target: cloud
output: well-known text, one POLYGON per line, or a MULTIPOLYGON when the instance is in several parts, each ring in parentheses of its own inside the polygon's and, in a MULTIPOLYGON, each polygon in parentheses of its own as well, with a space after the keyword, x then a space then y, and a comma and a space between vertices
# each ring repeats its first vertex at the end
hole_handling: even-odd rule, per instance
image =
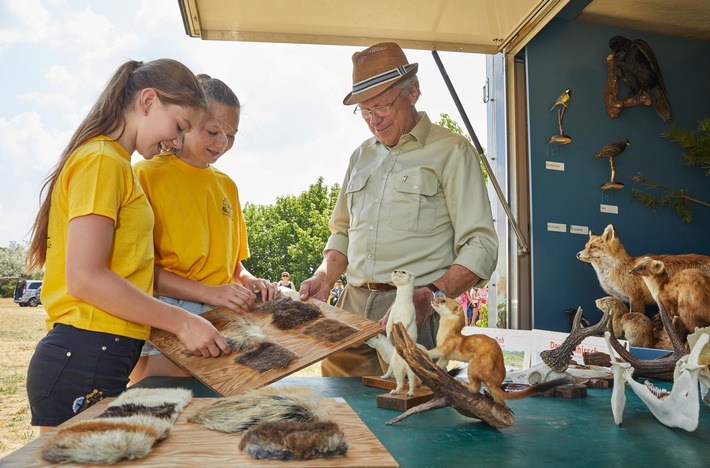
POLYGON ((21 1, 3 0, 0 3, 0 54, 13 44, 24 43, 42 43, 51 33, 50 16, 48 11, 44 8, 39 0, 25 0, 21 1))

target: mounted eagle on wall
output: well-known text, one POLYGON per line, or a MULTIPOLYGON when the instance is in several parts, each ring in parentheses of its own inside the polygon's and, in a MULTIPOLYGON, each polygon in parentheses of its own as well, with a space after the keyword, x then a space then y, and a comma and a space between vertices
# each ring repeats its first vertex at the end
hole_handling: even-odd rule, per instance
POLYGON ((612 118, 616 118, 625 107, 640 105, 652 106, 664 122, 668 122, 672 118, 671 106, 666 91, 660 69, 654 53, 646 42, 640 39, 632 40, 618 35, 610 38, 609 45, 612 52, 607 58, 608 73, 605 91, 605 102, 608 115, 612 118), (620 101, 618 97, 620 80, 630 89, 627 97, 620 101))

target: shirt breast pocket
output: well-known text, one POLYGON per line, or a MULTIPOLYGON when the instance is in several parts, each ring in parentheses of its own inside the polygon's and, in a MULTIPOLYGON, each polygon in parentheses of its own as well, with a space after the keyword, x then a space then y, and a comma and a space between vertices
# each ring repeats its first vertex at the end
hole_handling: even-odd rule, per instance
POLYGON ((404 172, 396 176, 393 197, 393 210, 391 218, 391 225, 393 229, 412 232, 429 232, 433 229, 439 205, 444 205, 445 203, 440 193, 438 180, 434 174, 421 171, 416 173, 404 172))
POLYGON ((350 216, 350 226, 352 227, 356 226, 360 218, 364 203, 364 188, 369 178, 369 175, 361 175, 359 176, 355 176, 350 179, 346 189, 346 194, 347 204, 350 216))

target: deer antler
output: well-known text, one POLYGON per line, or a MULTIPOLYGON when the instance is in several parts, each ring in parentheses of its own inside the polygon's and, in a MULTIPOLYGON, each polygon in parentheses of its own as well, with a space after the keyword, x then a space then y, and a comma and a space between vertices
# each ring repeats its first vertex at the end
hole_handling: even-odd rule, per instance
POLYGON ((582 310, 579 306, 572 325, 571 332, 561 345, 557 348, 543 351, 540 355, 543 362, 556 372, 563 372, 568 368, 568 364, 575 348, 587 337, 603 333, 605 331, 609 317, 608 313, 604 312, 601 320, 595 325, 591 327, 581 327, 582 310))
POLYGON ((672 353, 660 358, 648 360, 640 359, 634 356, 621 345, 612 333, 610 338, 610 342, 612 346, 622 359, 631 364, 634 369, 634 377, 642 377, 662 380, 673 381, 673 377, 677 362, 680 358, 688 353, 684 344, 679 337, 665 309, 662 304, 658 303, 660 313, 662 322, 668 334, 674 349, 672 353))

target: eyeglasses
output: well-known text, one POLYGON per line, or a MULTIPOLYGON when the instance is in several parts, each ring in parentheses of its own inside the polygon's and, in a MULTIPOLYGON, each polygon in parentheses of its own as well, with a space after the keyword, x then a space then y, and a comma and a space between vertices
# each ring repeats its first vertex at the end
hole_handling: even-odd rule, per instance
POLYGON ((289 275, 282 275, 282 277, 289 277, 289 275))
POLYGON ((358 113, 363 119, 367 120, 371 119, 372 115, 376 115, 379 117, 387 117, 391 112, 391 107, 402 93, 405 89, 401 89, 400 91, 393 101, 388 105, 383 106, 379 106, 369 109, 361 108, 359 105, 355 107, 353 113, 357 115, 358 113))

